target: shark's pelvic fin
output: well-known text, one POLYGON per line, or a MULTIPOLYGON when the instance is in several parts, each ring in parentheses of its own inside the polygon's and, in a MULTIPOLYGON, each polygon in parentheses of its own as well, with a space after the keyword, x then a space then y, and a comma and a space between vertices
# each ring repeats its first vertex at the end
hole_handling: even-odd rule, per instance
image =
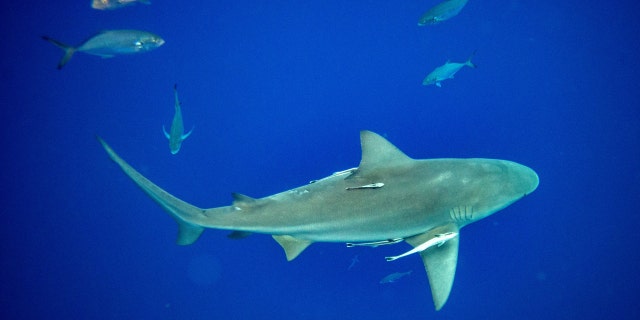
MULTIPOLYGON (((446 302, 449 296, 453 283, 457 264, 459 237, 458 235, 439 246, 434 246, 420 252, 427 273, 436 310, 440 310, 446 302)), ((439 234, 443 234, 449 232, 459 232, 458 227, 454 224, 449 224, 439 227, 437 227, 425 233, 405 239, 409 244, 415 247, 425 242, 439 234)))
POLYGON ((286 256, 288 261, 290 261, 294 259, 312 243, 312 241, 299 239, 292 236, 286 235, 274 235, 272 236, 285 251, 286 256))

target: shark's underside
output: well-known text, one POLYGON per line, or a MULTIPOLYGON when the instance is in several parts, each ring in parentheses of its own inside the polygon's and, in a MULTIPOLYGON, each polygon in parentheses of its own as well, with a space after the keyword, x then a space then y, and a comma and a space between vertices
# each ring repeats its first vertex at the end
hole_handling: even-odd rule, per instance
POLYGON ((378 243, 396 243, 403 239, 413 247, 426 248, 419 252, 427 272, 436 309, 440 309, 445 303, 452 287, 457 261, 459 236, 449 237, 444 241, 433 241, 437 237, 458 232, 463 226, 483 218, 507 206, 536 189, 538 182, 537 174, 528 167, 509 161, 490 159, 439 159, 417 160, 411 159, 382 137, 370 131, 361 131, 362 158, 359 167, 338 172, 300 187, 259 199, 235 193, 232 205, 206 209, 198 208, 171 195, 140 174, 114 152, 102 139, 98 138, 109 155, 134 182, 172 216, 179 224, 178 243, 182 245, 190 244, 197 240, 205 228, 232 230, 237 233, 257 233, 270 234, 284 249, 288 260, 292 260, 313 242, 378 243))

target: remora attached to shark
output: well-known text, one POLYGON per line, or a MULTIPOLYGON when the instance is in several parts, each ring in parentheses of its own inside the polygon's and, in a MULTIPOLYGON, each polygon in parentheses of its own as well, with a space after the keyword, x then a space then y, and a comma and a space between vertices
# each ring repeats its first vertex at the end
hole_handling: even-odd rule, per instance
MULTIPOLYGON (((300 187, 259 199, 233 193, 234 202, 229 206, 205 209, 194 206, 173 196, 143 176, 115 153, 102 139, 98 138, 108 154, 133 181, 175 219, 179 226, 177 243, 184 246, 195 242, 206 228, 270 234, 283 247, 288 260, 292 260, 313 242, 382 242, 388 239, 403 239, 414 247, 419 247, 436 237, 450 232, 459 234, 459 229, 504 208, 535 190, 539 182, 537 174, 530 168, 510 161, 490 159, 433 159, 415 160, 407 156, 384 138, 370 131, 361 131, 362 158, 358 167, 342 171, 300 187)), ((452 287, 457 263, 459 236, 455 236, 440 245, 425 245, 426 249, 420 252, 429 280, 435 307, 438 311, 446 302, 452 287)))

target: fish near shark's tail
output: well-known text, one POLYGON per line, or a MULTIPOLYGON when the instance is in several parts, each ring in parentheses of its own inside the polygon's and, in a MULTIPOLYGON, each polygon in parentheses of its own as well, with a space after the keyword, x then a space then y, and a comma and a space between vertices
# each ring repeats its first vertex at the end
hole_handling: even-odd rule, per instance
POLYGON ((188 245, 194 243, 200 236, 204 230, 204 228, 189 221, 190 220, 195 221, 204 213, 203 209, 194 206, 173 196, 143 176, 115 153, 115 152, 102 138, 96 137, 110 157, 124 172, 128 176, 146 193, 166 211, 171 215, 178 224, 178 231, 177 244, 182 245, 188 245))
POLYGON ((473 68, 477 68, 477 67, 471 60, 474 56, 476 54, 476 50, 474 50, 474 51, 469 57, 465 63, 466 66, 473 68))
POLYGON ((42 36, 41 38, 51 43, 65 51, 65 53, 61 60, 59 62, 57 68, 59 70, 63 68, 68 62, 76 51, 76 48, 72 46, 67 45, 57 40, 51 38, 47 36, 42 36))

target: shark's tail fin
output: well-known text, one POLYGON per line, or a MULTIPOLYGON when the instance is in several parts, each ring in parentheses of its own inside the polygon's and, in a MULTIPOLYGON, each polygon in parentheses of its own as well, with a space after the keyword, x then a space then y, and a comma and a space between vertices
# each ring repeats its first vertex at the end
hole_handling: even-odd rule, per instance
POLYGON ((465 63, 465 65, 470 67, 473 68, 477 68, 477 67, 471 60, 474 56, 476 53, 475 49, 474 51, 470 56, 465 63))
POLYGON ((197 220, 204 213, 203 209, 196 207, 173 196, 143 176, 115 153, 116 152, 99 137, 97 138, 112 160, 118 164, 124 172, 128 176, 146 193, 166 211, 171 215, 178 224, 178 232, 177 243, 180 245, 188 245, 193 243, 197 240, 204 230, 204 228, 192 222, 197 220))
POLYGON ((63 68, 71 58, 75 52, 76 48, 65 44, 57 40, 51 38, 47 36, 42 36, 42 40, 43 39, 55 45, 65 51, 65 53, 61 60, 59 62, 57 68, 59 70, 63 68))

